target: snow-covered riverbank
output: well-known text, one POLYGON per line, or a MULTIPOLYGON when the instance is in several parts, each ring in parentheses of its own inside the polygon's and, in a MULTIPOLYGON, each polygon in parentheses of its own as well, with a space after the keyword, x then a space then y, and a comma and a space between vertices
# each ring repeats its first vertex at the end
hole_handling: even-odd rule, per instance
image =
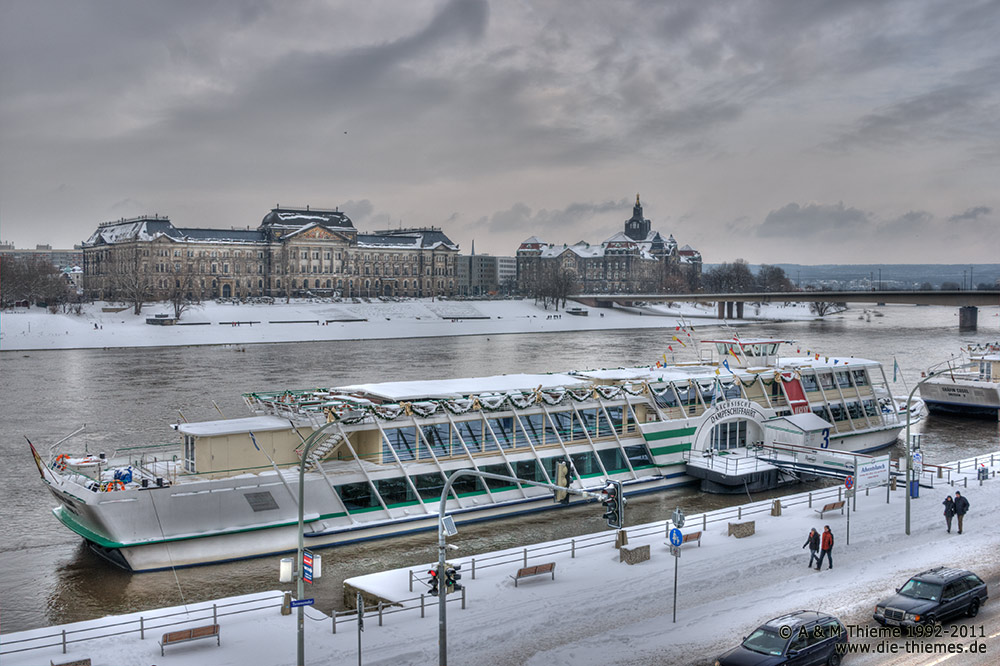
MULTIPOLYGON (((271 304, 227 304, 208 302, 191 308, 176 326, 147 326, 146 319, 160 313, 173 315, 168 303, 155 303, 145 307, 141 315, 134 315, 130 308, 115 312, 112 303, 84 304, 82 314, 52 314, 41 308, 7 310, 0 313, 0 351, 53 349, 197 345, 427 337, 643 328, 674 328, 680 323, 719 324, 714 305, 686 304, 625 309, 591 308, 577 305, 586 315, 546 309, 530 300, 455 301, 422 299, 401 301, 339 302, 296 301, 271 304)), ((768 304, 746 307, 746 318, 732 323, 760 320, 813 319, 807 304, 788 305, 768 304)))

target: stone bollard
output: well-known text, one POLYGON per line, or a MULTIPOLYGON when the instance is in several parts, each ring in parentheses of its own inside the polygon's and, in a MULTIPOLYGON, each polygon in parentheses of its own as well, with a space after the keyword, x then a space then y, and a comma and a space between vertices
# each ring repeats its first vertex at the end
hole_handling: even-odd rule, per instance
POLYGON ((770 515, 773 516, 781 516, 782 508, 780 499, 775 499, 772 503, 770 515))
POLYGON ((623 529, 616 532, 615 548, 620 549, 627 545, 628 541, 627 532, 623 529))
POLYGON ((281 608, 281 615, 290 615, 292 611, 291 610, 290 601, 291 603, 291 592, 285 591, 281 608))

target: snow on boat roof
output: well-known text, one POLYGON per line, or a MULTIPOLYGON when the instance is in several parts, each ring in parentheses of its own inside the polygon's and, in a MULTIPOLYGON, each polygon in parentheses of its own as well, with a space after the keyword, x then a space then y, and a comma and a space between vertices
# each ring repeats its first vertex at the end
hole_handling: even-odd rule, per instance
POLYGON ((270 431, 290 429, 291 425, 287 419, 280 418, 273 416, 257 416, 241 418, 179 424, 175 427, 180 433, 196 436, 216 436, 245 433, 252 431, 270 431))
POLYGON ((716 368, 712 366, 698 365, 688 365, 684 366, 669 366, 660 368, 646 367, 607 369, 581 371, 576 375, 597 380, 614 381, 635 381, 655 383, 676 380, 685 380, 692 377, 714 377, 716 368))
POLYGON ((832 427, 830 423, 815 414, 810 412, 785 416, 765 422, 765 426, 768 426, 779 421, 784 421, 796 427, 805 432, 810 432, 823 430, 832 427))
POLYGON ((424 380, 361 384, 337 388, 338 391, 365 394, 379 397, 387 400, 411 400, 425 398, 447 398, 462 397, 474 394, 497 393, 519 390, 533 390, 539 387, 546 389, 561 387, 589 386, 590 382, 567 374, 513 374, 474 378, 464 378, 444 380, 424 380))

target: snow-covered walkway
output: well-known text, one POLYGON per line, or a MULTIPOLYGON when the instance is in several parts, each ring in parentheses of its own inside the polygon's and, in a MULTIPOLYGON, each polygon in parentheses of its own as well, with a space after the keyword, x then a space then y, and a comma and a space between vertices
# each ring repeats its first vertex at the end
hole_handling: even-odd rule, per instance
MULTIPOLYGON (((904 495, 901 485, 887 504, 885 487, 859 493, 847 540, 847 516, 835 511, 820 519, 816 511, 824 500, 816 500, 811 508, 801 498, 787 497, 780 517, 763 511, 742 517, 755 522, 756 534, 742 539, 727 536, 727 520, 709 522, 699 545, 685 544, 680 558, 676 625, 672 620, 674 560, 665 544, 663 523, 629 527, 629 548, 649 544, 652 559, 635 565, 620 562, 610 531, 601 545, 578 548, 574 558, 561 541, 556 552, 531 558, 529 564, 556 561, 555 580, 539 575, 515 586, 511 577, 520 567, 520 549, 505 553, 512 561, 502 566, 483 566, 499 553, 478 554, 450 551, 451 561, 463 563, 468 608, 448 603, 449 664, 565 666, 706 663, 764 620, 800 608, 818 609, 865 623, 875 602, 917 571, 943 564, 968 568, 983 575, 993 590, 998 590, 998 537, 991 516, 1000 506, 1000 453, 989 479, 980 485, 971 466, 962 466, 969 474, 954 475, 956 487, 921 488, 920 497, 912 501, 911 536, 904 535, 904 495), (834 569, 807 569, 808 551, 801 548, 809 529, 827 524, 835 534, 834 569), (940 501, 959 488, 971 503, 965 534, 945 533, 940 501), (476 579, 471 579, 470 558, 477 559, 476 579)), ((14 641, 115 622, 139 619, 137 615, 4 635, 0 644, 5 666, 24 666, 89 656, 94 664, 279 665, 295 663, 295 617, 279 615, 276 592, 252 596, 252 602, 269 608, 220 617, 221 647, 207 640, 168 647, 162 658, 157 641, 163 630, 148 632, 144 641, 136 633, 73 644, 64 656, 58 646, 7 655, 14 641)), ((368 613, 362 641, 364 665, 437 664, 437 606, 428 606, 425 618, 412 602, 409 611, 385 615, 383 627, 368 613)), ((342 619, 334 635, 329 617, 310 607, 306 624, 308 663, 357 664, 358 635, 355 622, 342 619)), ((422 587, 418 581, 410 593, 408 568, 350 579, 349 584, 393 600, 417 596, 422 587)), ((701 528, 701 517, 692 515, 683 532, 701 528)), ((437 553, 435 537, 428 537, 429 560, 437 553)), ((425 573, 430 562, 413 565, 413 572, 425 573)), ((202 604, 201 618, 211 617, 211 604, 202 604)), ((340 581, 323 580, 321 584, 340 585, 340 581)), ((450 541, 461 546, 461 533, 450 541)), ((147 627, 153 613, 143 613, 147 627)), ((234 600, 218 600, 220 608, 234 600)))

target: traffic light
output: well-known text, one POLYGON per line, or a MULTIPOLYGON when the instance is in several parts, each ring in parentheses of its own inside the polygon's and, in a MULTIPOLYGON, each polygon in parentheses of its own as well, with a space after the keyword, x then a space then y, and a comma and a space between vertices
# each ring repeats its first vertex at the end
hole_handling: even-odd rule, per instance
POLYGON ((429 582, 430 588, 429 594, 433 596, 438 596, 438 583, 437 570, 433 569, 428 571, 430 578, 429 582))
MULTIPOLYGON (((562 486, 568 488, 572 482, 572 478, 568 464, 564 461, 560 461, 556 463, 556 485, 562 486)), ((570 494, 563 490, 556 490, 553 496, 555 501, 562 504, 569 504, 570 500, 570 494)))
POLYGON ((605 508, 605 512, 603 518, 607 521, 607 525, 612 528, 621 529, 624 523, 624 510, 625 500, 622 494, 622 485, 620 481, 609 480, 607 485, 602 491, 606 497, 601 501, 605 508))
POLYGON ((460 565, 447 568, 445 572, 445 581, 447 593, 450 593, 456 591, 460 591, 463 589, 463 585, 457 582, 463 576, 457 571, 460 569, 460 565))

